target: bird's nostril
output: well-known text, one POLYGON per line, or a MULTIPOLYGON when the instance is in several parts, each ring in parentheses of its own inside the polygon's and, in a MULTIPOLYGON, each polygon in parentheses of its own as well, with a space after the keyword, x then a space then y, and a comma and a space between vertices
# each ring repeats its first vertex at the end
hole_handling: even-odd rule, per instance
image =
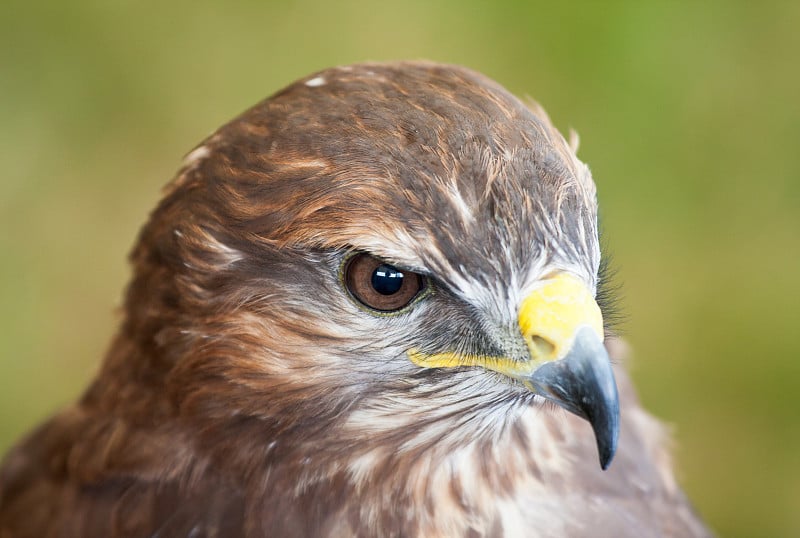
POLYGON ((531 350, 535 356, 534 358, 539 360, 546 359, 552 356, 555 350, 555 345, 550 341, 538 335, 533 335, 528 338, 530 338, 531 350))

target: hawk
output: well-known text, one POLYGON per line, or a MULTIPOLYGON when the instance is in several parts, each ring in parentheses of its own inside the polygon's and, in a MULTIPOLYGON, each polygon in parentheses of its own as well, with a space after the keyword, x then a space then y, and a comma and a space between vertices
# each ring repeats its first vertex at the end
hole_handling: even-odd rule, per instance
POLYGON ((191 152, 143 229, 131 256, 134 273, 124 300, 124 319, 98 374, 81 399, 37 429, 7 455, 0 473, 0 536, 5 537, 518 536, 703 536, 708 534, 674 479, 662 426, 641 408, 625 372, 608 357, 621 347, 607 328, 609 298, 598 239, 596 189, 588 169, 538 106, 526 106, 493 81, 462 67, 413 62, 353 65, 321 71, 289 86, 228 123, 191 152))

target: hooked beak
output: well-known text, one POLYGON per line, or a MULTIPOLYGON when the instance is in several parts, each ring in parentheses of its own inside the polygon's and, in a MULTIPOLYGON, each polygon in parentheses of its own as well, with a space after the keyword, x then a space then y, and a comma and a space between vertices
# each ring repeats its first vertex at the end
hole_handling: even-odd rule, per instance
POLYGON ((528 377, 522 381, 535 392, 571 412, 589 421, 593 429, 598 449, 601 469, 607 469, 616 451, 619 432, 619 402, 616 384, 608 355, 602 343, 590 328, 582 327, 578 332, 571 348, 565 357, 542 364, 528 377))
POLYGON ((534 367, 531 373, 509 372, 536 393, 590 422, 594 432, 598 448, 601 468, 605 471, 615 454, 619 433, 619 399, 610 360, 603 344, 604 337, 602 315, 598 305, 582 282, 569 274, 561 273, 543 282, 521 302, 518 318, 520 329, 528 346, 534 367))
POLYGON ((425 367, 479 366, 502 373, 521 382, 530 390, 569 411, 587 420, 593 428, 598 449, 601 468, 607 470, 616 451, 619 434, 619 400, 613 372, 608 354, 603 345, 603 324, 600 309, 584 284, 578 279, 566 273, 560 273, 543 281, 520 304, 518 316, 519 329, 528 347, 529 356, 523 360, 500 357, 468 356, 451 353, 426 354, 413 350, 408 353, 413 363, 425 367))

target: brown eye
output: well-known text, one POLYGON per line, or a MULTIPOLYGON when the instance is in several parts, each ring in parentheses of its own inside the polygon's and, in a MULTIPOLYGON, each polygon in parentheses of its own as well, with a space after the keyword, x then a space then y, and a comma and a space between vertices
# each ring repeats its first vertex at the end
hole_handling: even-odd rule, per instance
POLYGON ((423 279, 419 274, 396 268, 375 257, 365 254, 357 254, 350 259, 345 267, 344 280, 348 290, 358 301, 373 309, 386 312, 399 310, 410 303, 423 288, 423 279))

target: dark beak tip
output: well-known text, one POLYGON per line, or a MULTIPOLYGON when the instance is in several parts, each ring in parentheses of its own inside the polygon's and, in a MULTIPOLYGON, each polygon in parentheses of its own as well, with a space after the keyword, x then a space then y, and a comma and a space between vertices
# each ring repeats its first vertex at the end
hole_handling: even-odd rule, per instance
POLYGON ((603 447, 598 446, 599 458, 600 462, 600 466, 603 471, 607 470, 612 462, 616 452, 616 442, 613 446, 603 447))
POLYGON ((588 421, 592 428, 596 441, 601 469, 605 471, 609 468, 617 449, 620 426, 619 398, 612 368, 606 351, 601 341, 588 328, 579 332, 572 348, 565 358, 539 366, 530 379, 539 394, 588 421))
POLYGON ((617 451, 619 435, 619 412, 618 401, 615 393, 614 404, 610 406, 606 415, 598 420, 599 417, 590 417, 589 420, 595 435, 601 469, 604 471, 608 469, 617 451))

